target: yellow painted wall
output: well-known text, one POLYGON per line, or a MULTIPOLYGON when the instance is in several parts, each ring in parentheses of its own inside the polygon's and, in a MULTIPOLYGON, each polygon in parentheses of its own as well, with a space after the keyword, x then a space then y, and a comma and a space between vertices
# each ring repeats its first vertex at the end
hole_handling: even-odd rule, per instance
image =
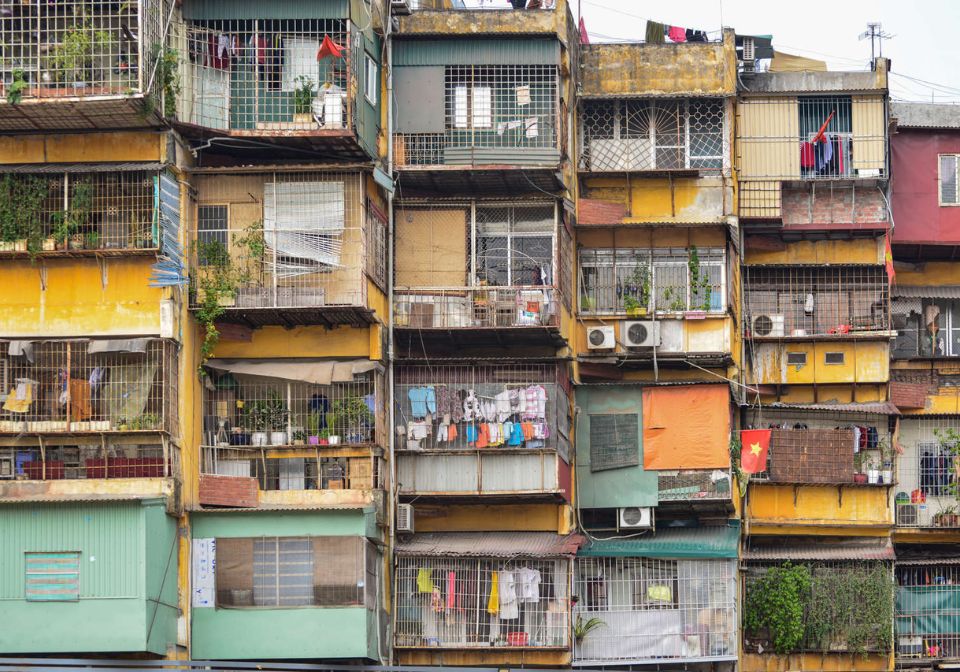
POLYGON ((854 170, 875 169, 884 170, 886 165, 886 108, 884 98, 874 95, 854 95, 852 99, 852 127, 854 151, 852 161, 854 170))
POLYGON ((799 178, 799 114, 796 96, 770 96, 761 98, 743 98, 738 101, 736 118, 738 169, 740 179, 799 178))
POLYGON ((852 383, 883 383, 889 379, 889 340, 874 341, 815 341, 757 342, 752 345, 752 359, 748 377, 750 381, 759 384, 788 384, 792 385, 852 383), (806 365, 787 365, 787 358, 790 353, 806 353, 806 365), (844 364, 825 364, 826 353, 844 353, 844 364))
POLYGON ((116 133, 56 134, 40 136, 0 136, 0 163, 7 164, 36 163, 73 163, 163 161, 166 157, 166 134, 162 132, 114 132, 116 133))
POLYGON ((922 286, 953 285, 960 284, 960 264, 948 262, 927 262, 919 264, 895 264, 896 276, 895 282, 897 286, 922 286))
POLYGON ((138 256, 126 258, 110 258, 103 261, 107 283, 102 285, 101 268, 95 259, 71 260, 49 260, 32 264, 28 260, 3 262, 0 266, 0 332, 7 337, 33 336, 54 337, 143 335, 160 335, 160 301, 163 296, 163 289, 149 287, 149 278, 155 258, 138 256), (42 277, 45 273, 46 290, 42 285, 42 277))
POLYGON ((784 656, 765 654, 745 654, 741 656, 738 668, 742 672, 876 672, 893 669, 890 656, 880 655, 863 656, 850 654, 831 654, 809 653, 784 656))
MULTIPOLYGON (((662 319, 658 318, 661 324, 661 335, 678 327, 682 332, 682 349, 678 352, 695 353, 731 353, 731 336, 733 319, 727 315, 693 320, 662 319)), ((575 331, 575 349, 578 355, 608 355, 614 352, 619 353, 631 352, 621 344, 621 328, 626 319, 622 317, 611 318, 607 317, 601 319, 582 316, 579 324, 575 331), (587 335, 590 328, 604 325, 614 327, 617 340, 616 350, 592 350, 588 348, 587 335)), ((661 348, 657 351, 668 357, 673 353, 661 348)), ((626 318, 632 321, 636 319, 647 320, 649 316, 640 318, 626 318)))
POLYGON ((733 214, 733 189, 731 181, 722 177, 678 178, 672 179, 637 175, 630 178, 616 176, 592 177, 585 181, 585 197, 624 204, 628 211, 623 223, 644 223, 723 222, 725 216, 733 214))
POLYGON ((711 247, 724 247, 727 235, 724 228, 712 227, 673 227, 633 229, 629 227, 624 227, 595 229, 580 227, 577 232, 577 245, 585 248, 636 247, 652 248, 683 247, 687 248, 695 244, 698 248, 711 247))
POLYGON ((796 526, 827 527, 821 534, 837 534, 836 527, 871 527, 884 528, 893 525, 893 513, 888 504, 888 489, 884 487, 849 486, 842 488, 831 486, 799 486, 752 482, 748 486, 745 513, 749 534, 760 533, 755 527, 762 526, 776 526, 781 529, 796 526))
POLYGON ((297 327, 289 330, 278 326, 272 326, 254 330, 251 342, 231 341, 221 338, 215 352, 215 357, 228 358, 321 358, 327 357, 350 358, 366 358, 370 356, 371 339, 370 334, 372 328, 362 328, 343 326, 328 330, 320 326, 297 327))
POLYGON ((818 385, 790 385, 782 387, 779 398, 776 394, 763 392, 760 396, 761 404, 768 404, 778 401, 788 404, 833 403, 866 403, 887 401, 887 383, 883 383, 850 385, 846 384, 818 385))
POLYGON ((495 505, 415 504, 415 529, 420 532, 477 531, 546 531, 560 533, 569 532, 566 523, 565 506, 550 503, 532 504, 495 505))
MULTIPOLYGON (((786 244, 786 249, 779 251, 770 251, 758 250, 751 246, 748 238, 744 255, 744 265, 780 264, 801 265, 884 264, 884 238, 872 239, 801 241, 786 244)), ((898 283, 900 278, 898 273, 898 283)))

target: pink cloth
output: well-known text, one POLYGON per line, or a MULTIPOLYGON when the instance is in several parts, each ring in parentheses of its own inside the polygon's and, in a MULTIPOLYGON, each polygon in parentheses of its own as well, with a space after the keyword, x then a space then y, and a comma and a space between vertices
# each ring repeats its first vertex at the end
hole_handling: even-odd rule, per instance
POLYGON ((456 575, 454 571, 449 571, 447 577, 447 592, 446 599, 447 603, 446 606, 448 610, 454 609, 456 605, 456 575))
POLYGON ((684 28, 676 26, 669 26, 668 35, 669 39, 673 42, 677 43, 686 41, 686 31, 684 28))

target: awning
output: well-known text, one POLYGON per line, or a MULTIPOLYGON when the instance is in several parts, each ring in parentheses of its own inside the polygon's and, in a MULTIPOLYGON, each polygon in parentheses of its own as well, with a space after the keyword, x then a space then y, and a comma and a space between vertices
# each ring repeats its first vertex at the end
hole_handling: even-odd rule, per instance
POLYGON ((592 540, 578 552, 578 557, 635 557, 681 559, 736 559, 738 555, 740 528, 738 523, 734 522, 725 526, 688 528, 665 528, 638 538, 592 540))
POLYGON ((156 172, 165 168, 167 164, 156 162, 128 162, 124 163, 85 163, 67 164, 57 163, 35 164, 13 164, 0 166, 0 173, 41 174, 84 173, 106 173, 139 171, 156 172))
POLYGON ((352 382, 355 376, 375 370, 382 371, 382 365, 375 361, 364 359, 338 361, 278 359, 269 360, 253 359, 212 359, 205 363, 207 367, 218 371, 266 377, 324 385, 340 382, 352 382))
POLYGON ((149 343, 153 339, 145 338, 139 338, 135 339, 103 339, 91 340, 88 345, 87 353, 89 354, 120 352, 146 354, 149 343))
POLYGON ((585 538, 578 534, 561 535, 545 532, 478 532, 476 533, 433 533, 415 534, 410 539, 397 542, 395 548, 397 556, 472 557, 510 558, 517 557, 549 557, 574 556, 585 538))
POLYGON ((797 537, 789 541, 781 537, 770 539, 753 537, 744 547, 744 560, 759 561, 809 560, 815 561, 870 560, 895 560, 894 548, 889 538, 861 538, 857 539, 847 538, 842 539, 827 537, 818 538, 810 537, 797 537))
POLYGON ((894 285, 891 290, 892 298, 922 298, 935 299, 939 298, 950 299, 960 299, 960 286, 954 285, 918 286, 908 286, 894 285))
POLYGON ((829 403, 811 404, 795 404, 773 403, 762 407, 766 409, 777 410, 792 410, 825 411, 844 413, 855 413, 889 415, 901 415, 899 409, 892 402, 877 402, 873 403, 841 403, 833 404, 829 403))

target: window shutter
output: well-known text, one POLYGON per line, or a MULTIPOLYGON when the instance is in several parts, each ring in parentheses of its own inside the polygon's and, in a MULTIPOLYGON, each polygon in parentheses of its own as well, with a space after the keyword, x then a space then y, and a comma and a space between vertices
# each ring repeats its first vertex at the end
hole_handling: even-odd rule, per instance
POLYGON ((590 422, 590 467, 593 472, 640 465, 639 447, 639 423, 637 414, 591 414, 589 418, 590 422))
POLYGON ((80 552, 26 552, 25 557, 25 600, 30 601, 79 601, 79 584, 80 552))

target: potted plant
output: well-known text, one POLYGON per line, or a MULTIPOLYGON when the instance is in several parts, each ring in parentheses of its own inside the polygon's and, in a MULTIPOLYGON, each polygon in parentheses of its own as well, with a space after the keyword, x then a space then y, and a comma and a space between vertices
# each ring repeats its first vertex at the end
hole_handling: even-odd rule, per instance
POLYGON ((291 431, 292 444, 296 446, 304 446, 306 439, 306 432, 302 429, 296 429, 291 431))
POLYGON ((854 464, 855 472, 853 475, 853 482, 857 484, 867 484, 867 475, 864 470, 864 452, 857 452, 854 456, 854 464))
POLYGON ((690 247, 688 258, 688 274, 691 293, 691 304, 687 312, 686 317, 695 319, 705 317, 705 313, 710 309, 711 304, 712 286, 709 279, 700 262, 696 245, 690 247))
POLYGON ((99 233, 95 231, 88 231, 84 236, 84 248, 90 250, 99 249, 99 233))
POLYGON ((289 417, 289 412, 279 393, 274 390, 270 390, 268 394, 268 399, 263 402, 261 408, 262 412, 266 417, 266 429, 270 431, 269 440, 269 444, 274 446, 286 444, 288 438, 286 429, 289 417))
POLYGON ((879 442, 878 447, 881 453, 882 467, 881 477, 884 484, 893 484, 893 464, 894 452, 887 438, 885 437, 879 442))
POLYGON ((307 433, 307 438, 309 445, 320 445, 319 440, 324 417, 322 412, 318 411, 313 411, 308 414, 306 419, 307 433))
MULTIPOLYGON (((338 437, 348 443, 361 443, 366 440, 369 428, 373 423, 373 416, 369 409, 365 400, 359 396, 350 396, 333 402, 331 409, 332 413, 328 416, 328 423, 338 437), (332 421, 329 416, 333 416, 332 421)), ((335 445, 331 435, 331 445, 335 445)))
POLYGON ((268 435, 266 431, 268 419, 268 414, 266 410, 266 401, 258 400, 250 403, 244 407, 245 421, 246 426, 251 430, 250 439, 251 446, 266 446, 268 443, 268 435))
POLYGON ((623 287, 623 305, 629 317, 640 317, 646 315, 650 297, 650 274, 647 264, 638 259, 633 271, 626 280, 623 287))
POLYGON ((604 621, 597 617, 592 617, 588 619, 584 619, 582 615, 578 613, 573 625, 573 634, 577 647, 582 646, 583 642, 590 632, 606 625, 604 621))
POLYGON ((309 124, 313 122, 312 111, 312 103, 316 94, 316 86, 312 78, 305 75, 300 75, 295 80, 295 88, 293 96, 294 112, 293 119, 294 123, 303 124, 309 124))
POLYGON ((875 458, 872 457, 867 458, 867 480, 869 484, 880 484, 880 472, 875 458))
POLYGON ((21 69, 14 69, 12 72, 12 82, 7 88, 7 102, 11 105, 16 105, 20 103, 24 93, 28 88, 28 84, 25 78, 25 72, 21 69))
POLYGON ((50 51, 47 66, 54 74, 54 79, 60 83, 66 83, 75 88, 85 88, 88 83, 95 81, 94 64, 97 55, 111 53, 110 46, 114 38, 108 31, 95 30, 90 20, 82 20, 64 30, 60 36, 59 41, 50 51))

